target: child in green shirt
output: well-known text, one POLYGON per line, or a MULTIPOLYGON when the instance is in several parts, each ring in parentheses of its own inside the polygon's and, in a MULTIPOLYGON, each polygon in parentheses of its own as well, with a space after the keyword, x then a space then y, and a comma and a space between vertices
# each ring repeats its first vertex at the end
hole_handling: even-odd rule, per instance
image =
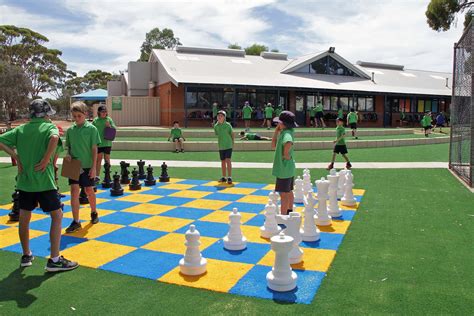
POLYGON ((50 272, 65 271, 74 269, 78 266, 77 262, 69 261, 60 255, 60 248, 62 217, 61 201, 58 195, 53 164, 53 157, 60 143, 59 131, 49 120, 49 116, 54 115, 55 112, 47 101, 37 98, 30 103, 30 121, 18 127, 0 135, 0 148, 17 160, 18 173, 16 186, 19 191, 19 205, 20 209, 19 226, 19 235, 23 252, 20 263, 21 267, 31 266, 34 258, 30 248, 29 235, 29 226, 32 212, 38 205, 51 216, 50 239, 50 256, 46 265, 46 270, 50 272), (17 148, 17 153, 13 150, 13 146, 17 148))
POLYGON ((88 109, 87 105, 79 101, 72 103, 71 110, 72 116, 75 123, 66 131, 66 141, 68 148, 68 154, 64 159, 70 162, 72 158, 81 161, 81 172, 79 180, 69 179, 69 184, 71 188, 71 205, 73 220, 70 225, 66 230, 66 233, 71 233, 82 229, 79 216, 79 210, 80 206, 79 201, 80 187, 83 187, 88 199, 91 211, 91 223, 95 224, 99 222, 98 214, 96 208, 96 198, 94 190, 96 173, 97 157, 97 148, 100 143, 100 137, 97 128, 86 120, 88 109))
POLYGON ((429 137, 427 136, 431 133, 432 125, 432 121, 431 112, 426 112, 423 118, 422 119, 421 123, 424 130, 425 137, 429 137))
POLYGON ((311 106, 313 107, 310 107, 309 111, 310 117, 310 126, 318 127, 317 126, 315 117, 316 115, 316 110, 315 106, 311 106))
POLYGON ((244 107, 242 109, 242 115, 245 125, 245 131, 249 131, 250 127, 251 118, 253 110, 250 105, 248 101, 245 101, 244 107))
POLYGON ((95 179, 98 183, 101 169, 102 160, 104 159, 106 163, 110 164, 110 157, 112 146, 112 141, 104 139, 104 132, 106 127, 108 128, 112 127, 112 128, 116 129, 116 125, 112 119, 108 114, 107 108, 104 104, 98 107, 97 117, 93 120, 92 124, 96 127, 99 133, 100 140, 100 144, 98 147, 98 151, 96 167, 96 171, 97 175, 95 179))
POLYGON ((323 105, 321 101, 322 100, 318 100, 316 105, 315 106, 315 110, 316 124, 320 127, 324 129, 326 126, 323 117, 324 116, 323 109, 323 105))
POLYGON ((174 121, 173 123, 173 127, 170 132, 170 137, 169 135, 168 141, 172 141, 175 145, 175 152, 177 153, 181 152, 184 153, 184 150, 183 143, 185 139, 179 126, 179 122, 178 121, 174 121))
POLYGON ((264 120, 262 126, 263 128, 265 125, 266 122, 267 130, 270 130, 273 116, 274 110, 271 103, 267 103, 267 104, 264 110, 264 120))
POLYGON ((241 131, 240 134, 240 140, 271 140, 271 138, 262 136, 258 135, 260 134, 254 133, 246 133, 245 131, 241 131))
POLYGON ((336 156, 336 154, 341 154, 345 160, 346 162, 346 169, 351 169, 352 166, 347 155, 348 152, 345 140, 345 129, 343 125, 344 123, 343 119, 339 118, 337 118, 336 123, 337 124, 336 131, 336 139, 334 142, 335 146, 333 152, 331 163, 328 165, 327 170, 333 169, 336 156))
POLYGON ((222 177, 219 182, 224 183, 232 184, 232 165, 231 161, 232 151, 234 141, 234 137, 232 127, 230 123, 226 122, 226 111, 219 111, 217 117, 218 122, 214 126, 214 131, 218 138, 218 144, 221 163, 222 177), (227 173, 227 180, 226 177, 226 171, 227 173))
POLYGON ((358 116, 357 112, 355 112, 354 108, 351 108, 349 113, 347 116, 347 125, 350 126, 350 127, 352 131, 352 137, 355 137, 355 139, 358 139, 357 134, 356 136, 357 128, 358 116))

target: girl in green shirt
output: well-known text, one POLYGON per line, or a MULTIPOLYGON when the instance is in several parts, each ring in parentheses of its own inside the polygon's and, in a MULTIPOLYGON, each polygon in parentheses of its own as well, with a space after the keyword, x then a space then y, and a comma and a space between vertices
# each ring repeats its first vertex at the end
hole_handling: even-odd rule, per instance
POLYGON ((96 166, 96 175, 95 181, 98 182, 101 169, 102 160, 104 159, 106 163, 110 163, 110 157, 112 145, 112 141, 104 139, 104 132, 106 127, 110 128, 111 127, 115 129, 116 126, 113 120, 108 115, 107 109, 105 105, 102 105, 98 107, 97 117, 93 120, 92 124, 96 127, 99 133, 100 140, 100 144, 98 146, 98 150, 96 166))

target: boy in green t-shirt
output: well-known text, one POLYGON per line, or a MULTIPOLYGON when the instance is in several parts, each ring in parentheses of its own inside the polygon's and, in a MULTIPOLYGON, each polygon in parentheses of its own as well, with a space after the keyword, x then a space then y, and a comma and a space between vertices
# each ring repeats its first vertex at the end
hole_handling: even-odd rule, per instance
POLYGON ((315 109, 316 125, 324 129, 326 126, 323 117, 324 116, 323 109, 323 105, 321 101, 322 100, 318 100, 316 106, 315 104, 315 109))
POLYGON ((245 131, 241 131, 240 134, 240 140, 271 140, 271 138, 262 136, 258 135, 260 134, 254 133, 246 133, 245 131))
POLYGON ((112 146, 112 140, 106 140, 104 137, 105 128, 112 128, 116 129, 116 125, 112 119, 108 114, 107 108, 104 104, 98 107, 97 116, 92 123, 97 129, 99 133, 100 140, 100 144, 98 147, 98 151, 96 167, 96 183, 101 179, 99 179, 101 168, 102 160, 104 159, 106 163, 110 164, 110 157, 112 146))
POLYGON ((431 133, 432 125, 432 121, 431 112, 426 112, 424 116, 421 121, 422 126, 424 130, 424 133, 425 137, 429 137, 427 136, 431 133))
POLYGON ((341 154, 345 160, 346 162, 346 169, 351 169, 352 166, 347 155, 348 152, 345 140, 345 129, 343 125, 344 123, 343 119, 339 118, 337 118, 336 123, 337 124, 336 131, 336 139, 334 142, 335 146, 334 147, 331 163, 328 165, 327 170, 333 169, 336 156, 336 154, 341 154))
POLYGON ((226 122, 226 111, 219 111, 217 117, 218 122, 214 126, 214 131, 218 138, 218 144, 221 163, 222 177, 219 182, 224 183, 232 184, 232 165, 231 161, 234 138, 232 127, 230 123, 226 122), (227 181, 226 178, 226 170, 227 172, 227 181))
POLYGON ((245 125, 245 131, 249 131, 250 127, 250 123, 253 110, 250 105, 248 101, 245 101, 244 107, 242 109, 242 115, 245 125))
POLYGON ((77 268, 78 264, 60 256, 60 248, 62 217, 61 201, 58 195, 53 164, 53 157, 57 147, 61 146, 59 132, 55 125, 49 121, 49 116, 56 114, 47 101, 38 98, 30 103, 30 114, 31 120, 27 123, 0 135, 0 148, 17 160, 18 173, 16 186, 19 191, 19 205, 20 209, 19 228, 19 235, 23 253, 20 264, 21 267, 31 266, 34 258, 30 248, 29 227, 32 211, 39 205, 43 211, 51 216, 50 239, 50 257, 47 262, 45 269, 50 272, 65 271, 77 268), (17 148, 17 154, 12 148, 17 148))
POLYGON ((86 120, 88 109, 87 105, 82 102, 78 101, 71 104, 71 111, 73 119, 76 122, 66 131, 66 141, 68 148, 68 153, 64 159, 70 162, 72 158, 81 161, 81 173, 78 181, 69 178, 69 184, 71 188, 71 206, 73 219, 70 225, 66 230, 66 233, 71 233, 80 230, 82 227, 80 222, 79 213, 80 206, 79 201, 80 187, 83 187, 88 199, 91 211, 91 223, 95 224, 99 222, 98 214, 96 208, 96 198, 94 190, 96 173, 97 153, 97 148, 100 143, 100 137, 97 128, 86 120))
POLYGON ((267 103, 267 104, 264 110, 264 120, 262 126, 263 127, 264 127, 266 123, 267 129, 268 130, 270 130, 273 116, 274 110, 271 103, 267 103))
POLYGON ((316 108, 317 107, 313 106, 312 107, 311 106, 309 110, 310 118, 310 126, 315 127, 317 127, 315 116, 316 116, 316 108))
POLYGON ((356 136, 357 128, 358 116, 357 112, 355 112, 354 108, 351 108, 349 113, 347 116, 347 125, 350 126, 350 127, 352 131, 352 137, 355 137, 355 139, 358 139, 357 134, 356 136))
POLYGON ((177 153, 181 152, 184 153, 184 150, 183 143, 185 140, 181 130, 179 126, 179 122, 178 121, 174 121, 173 123, 173 127, 170 132, 170 137, 169 135, 168 141, 172 141, 174 143, 176 148, 175 151, 177 153))
POLYGON ((293 197, 294 179, 296 171, 295 166, 295 161, 293 156, 294 142, 294 128, 298 126, 295 122, 295 115, 289 111, 283 111, 278 118, 274 119, 278 124, 275 130, 272 140, 272 147, 275 151, 272 171, 272 175, 276 177, 275 192, 279 192, 281 199, 281 206, 280 215, 287 215, 293 211, 294 195, 293 197))
POLYGON ((283 110, 283 107, 280 103, 275 109, 274 113, 275 117, 279 117, 279 116, 283 110))

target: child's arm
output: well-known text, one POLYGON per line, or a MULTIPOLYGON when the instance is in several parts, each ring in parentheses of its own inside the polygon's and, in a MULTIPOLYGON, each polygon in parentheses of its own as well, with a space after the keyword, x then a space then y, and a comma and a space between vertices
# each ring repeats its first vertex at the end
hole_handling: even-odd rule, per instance
POLYGON ((275 149, 276 147, 277 141, 280 131, 280 125, 276 125, 278 126, 276 127, 272 138, 272 149, 275 149))
POLYGON ((344 132, 341 136, 334 141, 332 142, 335 143, 336 143, 340 141, 345 135, 345 134, 344 132))
POLYGON ((89 173, 89 177, 92 179, 96 177, 96 165, 98 152, 97 147, 98 146, 94 144, 92 147, 92 166, 89 173))
POLYGON ((0 149, 6 152, 12 159, 16 160, 18 168, 18 173, 21 173, 23 169, 21 163, 20 159, 16 152, 15 153, 14 149, 0 142, 0 149))
POLYGON ((244 137, 240 137, 240 140, 246 140, 246 136, 242 136, 244 137))
POLYGON ((59 139, 59 135, 52 135, 50 138, 46 152, 40 162, 36 164, 34 170, 37 171, 44 172, 50 161, 52 155, 56 150, 58 143, 59 139))
POLYGON ((290 152, 292 145, 293 145, 291 141, 290 143, 289 141, 285 143, 283 149, 283 160, 289 160, 291 159, 290 152))

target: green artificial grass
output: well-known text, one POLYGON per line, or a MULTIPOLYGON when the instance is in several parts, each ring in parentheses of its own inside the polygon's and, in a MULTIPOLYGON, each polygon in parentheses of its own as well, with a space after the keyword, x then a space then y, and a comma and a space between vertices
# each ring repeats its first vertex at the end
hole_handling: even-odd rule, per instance
MULTIPOLYGON (((166 314, 179 315, 190 313, 199 315, 268 314, 280 314, 311 315, 328 313, 333 314, 471 314, 474 309, 474 286, 472 241, 474 237, 473 208, 474 196, 446 170, 433 169, 413 170, 359 170, 354 171, 356 187, 367 190, 359 209, 328 273, 311 305, 287 304, 166 284, 154 281, 85 268, 56 275, 46 274, 43 269, 46 260, 38 257, 31 268, 19 270, 19 255, 0 250, 0 315, 11 315, 20 313, 47 314, 75 312, 81 314, 117 313, 124 314, 166 314)), ((197 179, 216 179, 219 175, 219 169, 169 168, 170 176, 197 179)), ((270 170, 236 169, 234 177, 236 181, 273 183, 270 170)), ((0 178, 4 189, 13 186, 14 168, 0 165, 0 178)), ((317 178, 326 174, 325 170, 312 170, 312 177, 317 178)), ((3 189, 0 197, 2 203, 7 202, 8 196, 3 189)))

